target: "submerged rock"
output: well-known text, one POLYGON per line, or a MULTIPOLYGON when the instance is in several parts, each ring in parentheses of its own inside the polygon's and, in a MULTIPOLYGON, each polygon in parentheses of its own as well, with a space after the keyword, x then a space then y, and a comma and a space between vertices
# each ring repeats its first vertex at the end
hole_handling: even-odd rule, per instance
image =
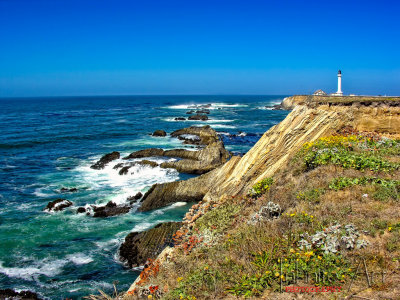
MULTIPOLYGON (((125 175, 127 174, 129 169, 134 166, 136 165, 140 165, 149 166, 153 168, 159 166, 159 164, 153 161, 147 160, 140 160, 142 161, 138 161, 129 163, 120 163, 114 166, 113 169, 117 169, 121 168, 120 172, 119 170, 119 175, 125 175)), ((124 159, 126 159, 125 157, 124 159)))
POLYGON ((64 193, 67 192, 78 192, 78 189, 76 188, 64 188, 64 187, 60 189, 60 192, 64 193))
POLYGON ((183 117, 177 117, 173 120, 178 121, 184 121, 187 119, 183 117))
POLYGON ((163 130, 156 130, 152 135, 153 136, 164 137, 168 134, 163 130))
POLYGON ((159 166, 159 164, 153 161, 147 160, 144 160, 136 162, 136 164, 143 165, 147 165, 153 168, 159 166))
POLYGON ((60 198, 53 201, 50 201, 47 205, 44 210, 47 211, 61 211, 66 208, 71 206, 74 204, 70 201, 65 199, 60 198))
POLYGON ((195 112, 198 114, 210 114, 210 110, 204 109, 203 110, 199 110, 195 112))
POLYGON ((93 208, 94 213, 93 217, 97 217, 102 218, 114 216, 127 213, 130 211, 131 207, 126 205, 118 205, 115 203, 111 201, 110 201, 104 206, 98 206, 93 208))
POLYGON ((160 252, 167 246, 172 246, 173 242, 172 238, 174 233, 181 227, 182 223, 180 222, 170 222, 159 224, 153 228, 144 232, 132 232, 126 237, 119 250, 119 254, 122 261, 126 262, 130 268, 144 265, 148 259, 155 259, 160 252))
POLYGON ((193 115, 189 116, 188 120, 197 120, 204 121, 208 120, 208 116, 207 115, 199 114, 195 114, 197 115, 193 115))
POLYGON ((85 213, 86 212, 86 208, 84 207, 80 207, 77 209, 77 213, 85 213))
POLYGON ((124 166, 126 167, 121 167, 123 168, 119 171, 119 175, 126 175, 127 174, 129 169, 131 166, 124 166))
POLYGON ((120 153, 116 151, 107 154, 102 157, 100 157, 102 158, 90 167, 93 169, 99 170, 104 168, 108 163, 112 161, 120 158, 120 153))
POLYGON ((0 289, 0 299, 17 300, 21 299, 28 300, 40 300, 39 296, 35 293, 30 291, 25 291, 17 292, 11 289, 0 289))

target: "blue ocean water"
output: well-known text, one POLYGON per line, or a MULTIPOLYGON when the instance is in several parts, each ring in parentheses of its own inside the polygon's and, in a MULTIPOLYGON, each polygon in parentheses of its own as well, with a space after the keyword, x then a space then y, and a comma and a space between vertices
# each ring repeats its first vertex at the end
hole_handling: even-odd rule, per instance
POLYGON ((264 107, 280 103, 284 96, 124 96, 110 97, 79 97, 0 99, 0 287, 34 291, 48 299, 78 299, 100 289, 110 293, 115 282, 120 290, 127 289, 138 275, 137 271, 127 269, 118 259, 118 247, 129 232, 146 230, 161 222, 181 220, 191 203, 177 203, 168 207, 140 214, 134 210, 127 214, 104 219, 95 218, 81 214, 76 214, 76 207, 93 204, 104 204, 111 200, 120 203, 140 191, 144 192, 154 183, 167 182, 190 177, 175 170, 145 167, 136 169, 134 174, 122 176, 110 166, 101 171, 90 169, 90 165, 106 153, 118 150, 123 156, 137 150, 152 147, 160 147, 166 149, 190 147, 171 137, 153 137, 148 134, 161 128, 168 132, 192 125, 209 125, 220 133, 228 150, 239 153, 246 153, 265 131, 285 118, 288 112, 272 110, 264 107), (209 121, 175 121, 174 117, 187 117, 186 112, 194 104, 211 104, 209 121), (66 198, 74 203, 73 207, 62 212, 48 213, 42 211, 48 202, 57 198, 66 198), (79 189, 74 193, 60 193, 62 187, 79 189))

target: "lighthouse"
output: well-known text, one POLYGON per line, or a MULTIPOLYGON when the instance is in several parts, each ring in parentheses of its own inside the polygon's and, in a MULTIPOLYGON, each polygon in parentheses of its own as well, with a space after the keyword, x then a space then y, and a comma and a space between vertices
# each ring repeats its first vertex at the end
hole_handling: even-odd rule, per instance
POLYGON ((341 76, 342 78, 341 70, 338 70, 338 75, 337 73, 338 79, 338 89, 336 93, 335 94, 335 95, 340 96, 342 96, 343 95, 341 82, 341 76))

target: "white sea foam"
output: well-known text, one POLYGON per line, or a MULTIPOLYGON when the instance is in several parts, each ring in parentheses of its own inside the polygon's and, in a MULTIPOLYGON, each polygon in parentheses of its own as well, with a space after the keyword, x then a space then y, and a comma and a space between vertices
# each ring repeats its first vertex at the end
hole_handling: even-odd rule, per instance
POLYGON ((54 193, 46 193, 44 192, 45 188, 46 187, 42 187, 40 188, 36 188, 34 192, 33 193, 35 196, 43 198, 51 197, 55 195, 54 193))
POLYGON ((153 223, 147 222, 143 222, 141 223, 136 225, 132 228, 132 232, 141 232, 146 230, 158 224, 160 222, 151 222, 153 223))
POLYGON ((166 108, 171 109, 183 109, 187 110, 191 109, 195 110, 196 109, 206 109, 210 110, 222 108, 231 108, 244 107, 248 107, 248 105, 246 104, 237 104, 217 103, 205 103, 203 104, 188 104, 174 105, 166 107, 166 108), (211 104, 211 106, 203 107, 200 106, 209 105, 207 104, 211 104))
POLYGON ((45 259, 45 260, 37 262, 30 266, 20 267, 4 267, 2 262, 0 260, 0 272, 10 277, 23 279, 28 280, 35 280, 38 276, 43 275, 50 277, 56 276, 62 272, 62 268, 68 263, 68 260, 60 260, 62 259, 55 260, 51 260, 45 259))
POLYGON ((237 127, 236 126, 224 124, 211 124, 209 125, 213 128, 229 128, 233 129, 237 127))
MULTIPOLYGON (((164 183, 174 181, 179 178, 179 173, 174 169, 165 169, 158 167, 153 168, 146 165, 135 165, 131 167, 126 175, 119 175, 120 169, 113 169, 114 166, 119 163, 126 163, 126 160, 119 159, 114 161, 101 170, 94 170, 90 168, 90 164, 83 165, 75 169, 78 178, 77 179, 92 187, 95 190, 100 190, 106 187, 111 187, 114 191, 109 199, 103 199, 105 202, 112 201, 118 204, 126 203, 128 197, 134 195, 139 191, 143 192, 150 186, 155 183, 164 183)), ((152 158, 153 161, 160 163, 167 160, 171 161, 173 159, 168 159, 152 158)))
POLYGON ((91 262, 93 262, 93 258, 82 253, 74 253, 76 254, 71 254, 66 256, 67 259, 77 265, 82 265, 87 264, 91 262))
MULTIPOLYGON (((223 123, 228 122, 226 123, 232 122, 235 120, 219 119, 207 119, 209 120, 201 121, 202 123, 223 123)), ((183 120, 175 120, 175 117, 171 117, 169 118, 165 118, 162 120, 169 122, 197 122, 200 120, 191 120, 187 119, 183 120)), ((205 124, 201 124, 203 125, 205 124)))

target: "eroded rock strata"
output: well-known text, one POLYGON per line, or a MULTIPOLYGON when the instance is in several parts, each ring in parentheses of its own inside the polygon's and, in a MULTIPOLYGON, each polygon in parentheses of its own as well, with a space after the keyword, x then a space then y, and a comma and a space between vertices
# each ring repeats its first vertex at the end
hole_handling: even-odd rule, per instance
POLYGON ((126 262, 130 268, 144 265, 148 259, 154 259, 165 248, 172 245, 172 238, 174 233, 179 229, 182 224, 181 222, 166 222, 158 225, 150 230, 143 232, 133 232, 128 235, 120 247, 119 252, 122 261, 126 262))

